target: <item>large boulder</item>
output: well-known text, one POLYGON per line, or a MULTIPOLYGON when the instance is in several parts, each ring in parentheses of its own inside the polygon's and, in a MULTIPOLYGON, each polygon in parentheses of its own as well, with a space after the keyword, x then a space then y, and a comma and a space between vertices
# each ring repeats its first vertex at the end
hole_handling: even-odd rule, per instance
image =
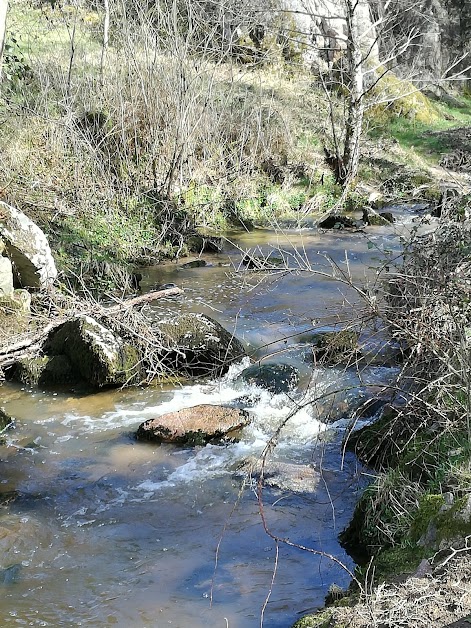
POLYGON ((169 443, 192 445, 202 445, 210 441, 233 434, 249 423, 248 413, 242 410, 228 407, 204 404, 178 411, 165 414, 154 419, 149 419, 140 425, 136 435, 138 439, 169 443))
MULTIPOLYGON (((68 383, 72 379, 81 380, 93 387, 113 386, 136 383, 141 379, 141 362, 139 352, 119 336, 103 326, 90 316, 80 316, 62 324, 51 332, 42 349, 47 356, 65 356, 70 364, 73 375, 64 368, 64 376, 69 380, 63 383, 68 383)), ((54 378, 59 375, 54 367, 54 378)))
POLYGON ((19 286, 26 288, 45 288, 51 285, 57 277, 57 269, 46 236, 38 226, 19 210, 0 201, 0 237, 3 239, 8 256, 13 263, 16 279, 19 286))
MULTIPOLYGON (((341 0, 281 0, 280 4, 287 18, 289 30, 287 34, 297 43, 301 44, 300 50, 305 61, 311 64, 314 70, 323 71, 337 61, 345 49, 346 20, 345 3, 341 0)), ((360 0, 356 7, 356 27, 362 47, 369 56, 370 61, 378 58, 378 48, 376 38, 376 30, 372 22, 368 0, 360 0)))
POLYGON ((195 313, 187 313, 170 320, 159 322, 157 329, 162 345, 161 355, 163 364, 175 372, 190 376, 220 375, 226 372, 231 363, 242 359, 247 354, 241 342, 232 334, 223 328, 218 322, 203 314, 195 313))

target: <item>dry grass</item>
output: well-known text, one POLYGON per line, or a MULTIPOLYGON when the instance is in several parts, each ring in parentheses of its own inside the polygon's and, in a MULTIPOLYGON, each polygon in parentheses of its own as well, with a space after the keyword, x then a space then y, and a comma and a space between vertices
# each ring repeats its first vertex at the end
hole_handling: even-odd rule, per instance
POLYGON ((396 628, 427 627, 442 628, 455 621, 471 614, 471 553, 450 560, 444 567, 438 567, 433 574, 409 578, 401 584, 382 584, 352 608, 334 608, 328 610, 331 615, 331 626, 358 628, 396 628))

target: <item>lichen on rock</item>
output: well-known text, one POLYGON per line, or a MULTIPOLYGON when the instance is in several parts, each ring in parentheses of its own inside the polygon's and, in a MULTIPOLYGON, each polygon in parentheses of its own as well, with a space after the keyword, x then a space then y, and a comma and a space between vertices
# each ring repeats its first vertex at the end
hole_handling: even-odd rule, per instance
POLYGON ((249 417, 246 411, 234 408, 205 404, 169 413, 146 421, 139 426, 136 435, 139 440, 149 440, 161 443, 169 443, 184 444, 192 446, 204 444, 215 439, 219 439, 239 430, 249 423, 249 417))
POLYGON ((141 376, 141 360, 138 350, 126 342, 119 336, 103 326, 90 316, 81 316, 66 322, 52 331, 43 348, 44 352, 50 356, 64 355, 68 358, 75 376, 90 385, 99 388, 104 386, 137 383, 141 376))

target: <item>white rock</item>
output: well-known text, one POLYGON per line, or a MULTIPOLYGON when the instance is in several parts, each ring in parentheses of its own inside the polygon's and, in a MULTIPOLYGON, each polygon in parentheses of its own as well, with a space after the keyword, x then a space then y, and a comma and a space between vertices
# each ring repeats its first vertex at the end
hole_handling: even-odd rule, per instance
POLYGON ((51 285, 57 276, 57 270, 48 241, 42 230, 21 211, 0 201, 0 236, 4 241, 8 255, 14 265, 14 270, 22 287, 29 288, 45 288, 51 285))
POLYGON ((10 261, 7 257, 0 257, 0 297, 5 296, 10 296, 13 292, 13 278, 12 265, 10 261))

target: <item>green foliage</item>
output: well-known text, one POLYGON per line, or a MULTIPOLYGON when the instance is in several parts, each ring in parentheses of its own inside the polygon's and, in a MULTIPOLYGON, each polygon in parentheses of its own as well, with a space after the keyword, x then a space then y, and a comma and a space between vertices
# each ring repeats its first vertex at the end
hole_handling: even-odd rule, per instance
POLYGON ((17 38, 12 32, 4 43, 4 48, 2 74, 8 84, 9 89, 13 91, 19 87, 23 83, 27 82, 31 77, 31 68, 26 60, 17 38))
POLYGON ((352 520, 348 527, 340 536, 342 542, 349 548, 361 548, 371 555, 376 553, 383 548, 400 544, 410 528, 414 513, 417 508, 420 491, 420 486, 416 483, 411 481, 399 470, 393 469, 381 475, 365 489, 358 503, 352 520))
MULTIPOLYGON (((390 581, 395 579, 400 576, 414 573, 422 560, 428 556, 429 552, 422 547, 415 545, 407 545, 403 545, 386 549, 378 554, 374 562, 374 582, 378 582, 390 581)), ((359 576, 366 570, 362 569, 358 574, 359 576)))
POLYGON ((227 227, 227 220, 224 214, 224 203, 223 192, 219 186, 213 186, 191 182, 188 188, 181 196, 184 203, 185 209, 192 218, 193 222, 197 227, 208 228, 223 230, 227 227))

